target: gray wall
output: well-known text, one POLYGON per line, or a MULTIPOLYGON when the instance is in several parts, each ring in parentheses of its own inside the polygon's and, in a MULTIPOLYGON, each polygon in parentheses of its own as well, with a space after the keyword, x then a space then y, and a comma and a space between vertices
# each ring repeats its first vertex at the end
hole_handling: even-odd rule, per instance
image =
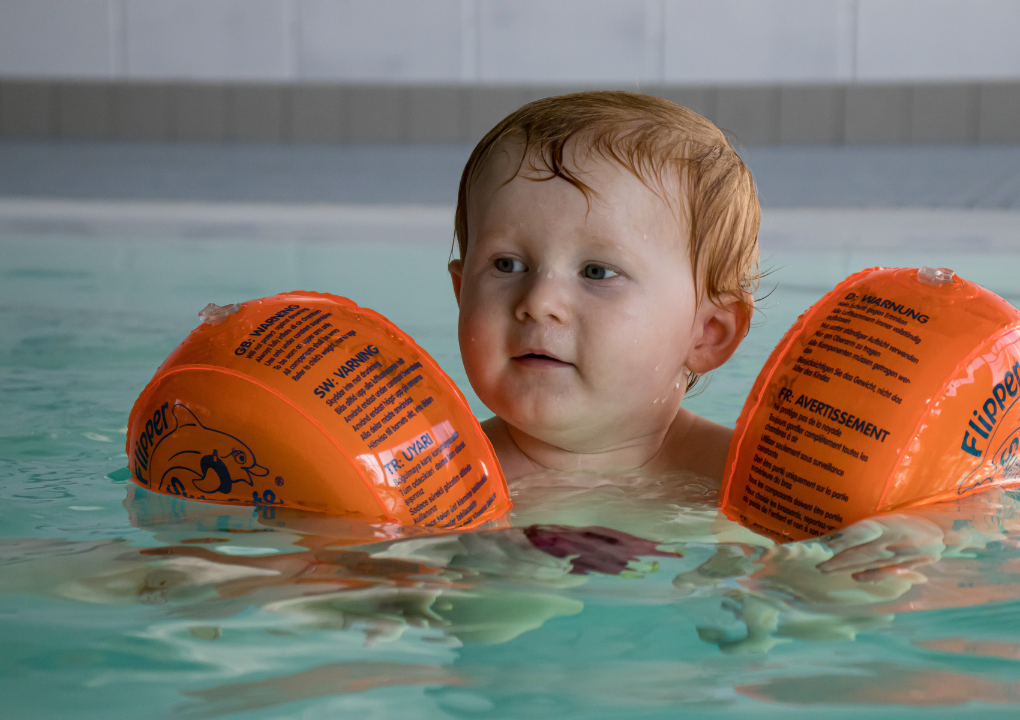
POLYGON ((747 145, 1020 142, 1020 0, 0 0, 0 138, 206 141, 472 143, 509 111, 535 97, 589 87, 612 87, 660 94, 700 111, 747 145))
MULTIPOLYGON (((474 143, 504 115, 524 103, 542 96, 579 89, 585 86, 477 86, 137 83, 105 82, 0 81, 0 138, 183 141, 474 143)), ((771 85, 699 87, 642 86, 642 91, 657 94, 701 112, 745 145, 807 145, 1001 143, 1020 143, 1020 82, 863 85, 771 85)))

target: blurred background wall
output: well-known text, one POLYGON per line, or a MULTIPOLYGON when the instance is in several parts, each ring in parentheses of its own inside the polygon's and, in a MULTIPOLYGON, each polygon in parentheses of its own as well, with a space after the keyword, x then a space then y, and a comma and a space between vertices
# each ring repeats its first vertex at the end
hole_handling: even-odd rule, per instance
POLYGON ((618 88, 658 94, 700 111, 747 145, 799 145, 975 143, 1020 142, 1020 0, 0 0, 0 137, 196 141, 472 143, 508 111, 533 98, 585 88, 618 88))

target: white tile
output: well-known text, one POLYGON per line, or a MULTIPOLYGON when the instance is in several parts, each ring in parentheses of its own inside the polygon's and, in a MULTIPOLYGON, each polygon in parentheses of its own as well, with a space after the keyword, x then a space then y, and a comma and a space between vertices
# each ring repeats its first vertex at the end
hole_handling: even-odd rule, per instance
POLYGON ((477 82, 478 75, 478 0, 460 0, 460 13, 461 35, 460 39, 461 53, 460 79, 464 83, 477 82))
POLYGON ((857 77, 861 80, 928 80, 1003 79, 1020 77, 1020 2, 1012 0, 860 0, 857 60, 857 77))
POLYGON ((666 0, 665 25, 664 73, 666 82, 683 83, 752 83, 849 81, 853 75, 854 0, 666 0))
POLYGON ((657 73, 649 75, 649 66, 656 66, 654 57, 650 62, 646 55, 657 52, 656 43, 649 43, 645 3, 634 0, 478 0, 478 59, 479 79, 483 82, 559 83, 564 82, 598 83, 605 82, 623 83, 654 82, 660 80, 657 73))
POLYGON ((458 82, 461 78, 462 52, 462 21, 460 0, 297 0, 298 45, 297 50, 298 75, 303 79, 372 82, 458 82))
POLYGON ((75 77, 82 78, 107 77, 111 74, 110 27, 110 8, 105 0, 0 0, 0 76, 13 77, 75 77))
POLYGON ((128 76, 134 78, 188 80, 282 80, 288 77, 288 44, 290 40, 288 0, 128 0, 126 8, 126 63, 128 76))

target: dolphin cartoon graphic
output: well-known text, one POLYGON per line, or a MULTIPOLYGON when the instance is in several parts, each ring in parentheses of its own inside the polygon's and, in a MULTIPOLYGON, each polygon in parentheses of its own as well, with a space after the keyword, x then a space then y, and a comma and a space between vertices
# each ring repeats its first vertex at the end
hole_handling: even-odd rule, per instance
POLYGON ((179 402, 171 409, 176 425, 171 431, 163 436, 153 449, 150 464, 154 478, 159 473, 160 480, 155 489, 177 495, 190 496, 196 491, 204 495, 219 494, 229 495, 235 483, 244 483, 254 488, 254 478, 267 476, 268 469, 258 465, 249 446, 233 435, 204 426, 189 408, 179 402), (185 483, 190 482, 190 489, 185 483))

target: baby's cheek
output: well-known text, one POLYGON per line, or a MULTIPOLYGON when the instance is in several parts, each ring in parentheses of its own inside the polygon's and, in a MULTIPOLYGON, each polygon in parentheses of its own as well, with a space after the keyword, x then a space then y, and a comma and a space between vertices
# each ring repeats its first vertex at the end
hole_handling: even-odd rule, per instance
POLYGON ((499 338, 499 332, 495 322, 488 321, 482 316, 475 314, 464 319, 460 328, 460 342, 462 361, 470 381, 476 392, 481 396, 483 389, 493 383, 500 355, 498 349, 504 345, 499 338))
POLYGON ((683 367, 682 351, 675 339, 662 332, 641 332, 649 328, 641 327, 641 323, 635 323, 625 332, 620 329, 601 344, 598 361, 600 375, 610 391, 633 397, 649 395, 659 395, 672 384, 676 383, 683 367))

